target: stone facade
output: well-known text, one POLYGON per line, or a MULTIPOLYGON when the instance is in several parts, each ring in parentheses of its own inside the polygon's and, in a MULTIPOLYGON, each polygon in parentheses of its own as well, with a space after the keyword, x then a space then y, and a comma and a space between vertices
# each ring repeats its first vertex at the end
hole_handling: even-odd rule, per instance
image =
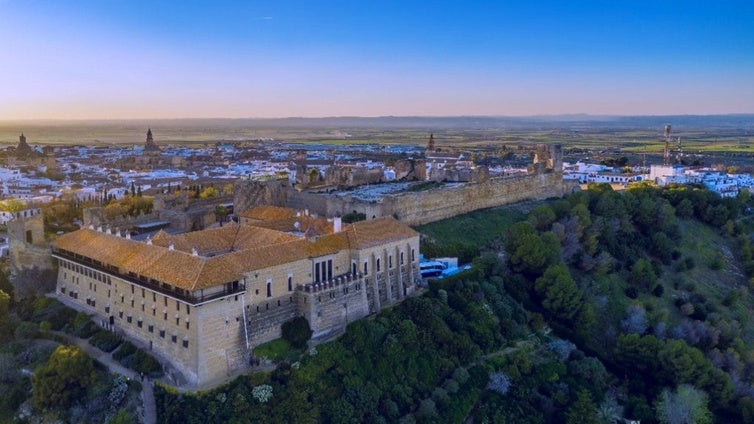
POLYGON ((45 237, 44 230, 43 214, 37 214, 29 217, 20 217, 8 222, 9 253, 11 268, 13 273, 34 268, 42 270, 47 269, 51 269, 53 265, 50 259, 50 247, 45 237))
MULTIPOLYGON (((311 243, 314 252, 318 243, 332 244, 334 240, 356 240, 351 247, 325 251, 274 265, 250 268, 235 282, 202 289, 201 296, 191 296, 186 291, 70 250, 72 245, 54 246, 53 253, 59 264, 56 294, 64 302, 91 315, 104 327, 125 335, 143 346, 176 370, 176 378, 202 388, 222 379, 234 371, 249 366, 252 348, 281 336, 281 324, 298 316, 307 317, 316 340, 341 332, 348 323, 376 312, 403 299, 414 291, 420 279, 418 263, 419 235, 409 229, 393 234, 406 234, 379 242, 380 222, 359 224, 363 229, 343 226, 346 232, 301 239, 296 243, 311 243), (373 234, 365 242, 365 233, 373 234)), ((102 245, 111 241, 119 246, 113 249, 139 248, 143 243, 89 230, 81 230, 102 245)), ((169 250, 176 255, 171 242, 169 250)), ((389 219, 393 226, 401 224, 389 219)))

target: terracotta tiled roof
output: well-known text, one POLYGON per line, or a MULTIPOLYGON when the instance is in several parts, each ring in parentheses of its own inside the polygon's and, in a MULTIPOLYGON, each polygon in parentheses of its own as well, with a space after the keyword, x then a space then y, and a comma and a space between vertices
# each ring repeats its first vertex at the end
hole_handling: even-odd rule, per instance
POLYGON ((360 221, 346 227, 345 230, 353 233, 353 239, 352 248, 363 248, 372 247, 380 244, 418 236, 420 234, 401 222, 391 217, 384 217, 376 219, 364 221, 360 221))
POLYGON ((240 214, 241 217, 255 220, 268 221, 294 217, 296 216, 296 211, 292 209, 274 206, 265 205, 261 205, 249 209, 240 214))
POLYGON ((244 250, 265 245, 276 244, 297 239, 298 237, 283 232, 252 226, 240 226, 236 224, 228 224, 223 227, 174 235, 170 235, 164 232, 157 233, 152 239, 152 243, 166 248, 172 243, 175 250, 190 253, 195 249, 200 256, 216 255, 238 250, 244 250))
POLYGON ((299 260, 334 254, 345 249, 357 249, 375 246, 383 243, 416 237, 418 233, 392 218, 382 218, 343 226, 343 231, 318 236, 310 239, 270 229, 247 226, 230 225, 220 228, 177 235, 160 232, 153 237, 151 245, 87 229, 80 230, 60 236, 53 243, 53 247, 78 254, 100 262, 118 267, 122 274, 132 273, 192 291, 215 286, 242 279, 245 273, 299 260), (212 257, 201 256, 202 252, 217 253, 212 257), (192 248, 199 250, 199 256, 192 255, 192 248), (167 248, 172 241, 174 250, 167 248))
POLYGON ((287 232, 291 232, 295 231, 300 232, 305 232, 309 229, 318 235, 332 233, 333 229, 332 223, 323 218, 316 218, 309 216, 303 216, 297 217, 295 216, 286 218, 262 222, 258 222, 247 224, 257 227, 267 228, 273 230, 287 232), (296 225, 298 222, 298 228, 296 225))

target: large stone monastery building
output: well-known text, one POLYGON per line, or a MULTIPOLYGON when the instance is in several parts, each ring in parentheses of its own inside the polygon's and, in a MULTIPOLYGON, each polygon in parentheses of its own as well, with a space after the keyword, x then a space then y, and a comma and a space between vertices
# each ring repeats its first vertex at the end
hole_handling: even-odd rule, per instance
POLYGON ((419 234, 394 218, 383 218, 344 225, 339 218, 328 220, 282 208, 260 205, 241 215, 241 224, 229 224, 219 228, 176 235, 160 232, 147 241, 137 241, 107 230, 83 229, 58 237, 53 244, 53 254, 59 265, 56 293, 62 300, 94 316, 103 325, 140 342, 156 356, 170 363, 189 383, 199 386, 221 379, 232 371, 248 365, 252 347, 281 336, 281 324, 297 316, 305 316, 318 338, 341 330, 350 322, 376 312, 412 294, 419 280, 419 234))

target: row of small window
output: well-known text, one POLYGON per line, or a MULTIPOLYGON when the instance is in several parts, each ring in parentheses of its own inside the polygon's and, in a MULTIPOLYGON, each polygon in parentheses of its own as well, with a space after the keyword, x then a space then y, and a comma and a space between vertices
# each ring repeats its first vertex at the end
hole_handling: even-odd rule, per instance
MULTIPOLYGON (((381 258, 376 258, 375 263, 375 272, 381 272, 381 258)), ((388 269, 393 269, 393 256, 388 254, 388 269)), ((404 252, 401 250, 400 255, 399 265, 404 265, 405 261, 404 252)), ((368 262, 363 262, 363 274, 366 275, 368 274, 368 262)), ((415 257, 415 250, 411 248, 411 262, 415 262, 416 258, 415 257)), ((353 273, 355 273, 355 263, 354 265, 353 273)))
MULTIPOLYGON (((176 311, 180 311, 181 307, 181 301, 175 300, 176 311)), ((146 289, 142 287, 141 289, 141 295, 142 299, 146 299, 146 289)), ((168 297, 163 295, 164 306, 168 306, 168 297)), ((156 303, 156 292, 151 291, 152 295, 152 301, 156 303)), ((131 294, 134 295, 135 293, 135 285, 131 284, 131 294)), ((186 308, 186 313, 190 315, 190 306, 187 304, 185 304, 186 308)), ((124 295, 121 295, 121 303, 124 303, 124 295)), ((131 301, 131 305, 133 308, 133 295, 131 301)))
MULTIPOLYGON (((65 261, 61 261, 60 265, 64 268, 83 275, 87 277, 95 279, 101 282, 107 283, 109 286, 111 283, 111 278, 110 276, 83 266, 65 261)), ((64 274, 64 278, 67 278, 67 274, 64 274)))
MULTIPOLYGON (((176 311, 180 312, 181 308, 181 301, 175 300, 176 311)), ((185 304, 186 315, 190 315, 190 305, 185 304)), ((168 306, 168 297, 163 295, 164 306, 168 306)), ((120 303, 125 304, 125 295, 121 294, 120 299, 120 303)), ((135 301, 131 295, 130 304, 132 309, 135 305, 135 301)), ((156 303, 156 293, 152 291, 153 297, 152 301, 156 303)), ((142 288, 142 298, 145 298, 145 290, 146 289, 142 288)), ((142 311, 144 311, 144 302, 142 299, 142 311)), ((132 284, 132 295, 134 292, 134 287, 132 284)), ((108 291, 108 298, 110 294, 108 291)))
MULTIPOLYGON (((265 303, 265 310, 269 310, 270 305, 269 303, 265 303)), ((260 306, 258 304, 256 307, 256 312, 261 312, 260 306)), ((282 305, 282 303, 280 299, 277 300, 277 305, 278 307, 282 305)), ((293 303, 293 297, 289 297, 289 304, 293 303)), ((250 308, 251 305, 246 305, 247 309, 250 308)))
MULTIPOLYGON (((89 277, 108 284, 108 286, 112 284, 110 276, 90 269, 77 264, 63 261, 61 261, 61 265, 65 268, 82 274, 89 277)), ((91 282, 89 284, 89 289, 96 292, 96 285, 91 282)), ((146 289, 142 287, 141 290, 141 297, 146 299, 146 289)), ((180 302, 176 299, 176 310, 180 312, 180 302)), ((135 285, 131 284, 130 286, 132 295, 135 294, 135 285)), ((168 305, 168 296, 163 296, 165 306, 168 305)), ((152 300, 156 303, 156 292, 152 292, 152 300)), ((190 315, 190 306, 186 303, 186 313, 190 315)), ((124 296, 121 294, 121 303, 124 303, 124 296)), ((64 279, 67 279, 67 273, 64 273, 64 279)), ((131 304, 133 308, 133 298, 131 304)), ((110 296, 110 292, 108 292, 108 297, 110 296)))
MULTIPOLYGON (((180 325, 180 317, 175 317, 175 325, 178 326, 180 325)), ((185 325, 186 329, 190 329, 190 322, 186 319, 185 325)), ((168 313, 164 311, 163 318, 166 322, 168 319, 168 313)), ((127 322, 130 323, 132 322, 132 318, 129 314, 126 318, 127 322)), ((110 308, 108 305, 105 309, 105 313, 110 313, 110 308)), ((119 313, 119 318, 122 319, 124 314, 122 310, 119 313)), ((141 320, 138 320, 137 323, 140 329, 141 327, 141 320)), ((156 310, 152 309, 153 316, 156 316, 156 310)), ((94 306, 94 302, 92 299, 92 306, 94 306)))

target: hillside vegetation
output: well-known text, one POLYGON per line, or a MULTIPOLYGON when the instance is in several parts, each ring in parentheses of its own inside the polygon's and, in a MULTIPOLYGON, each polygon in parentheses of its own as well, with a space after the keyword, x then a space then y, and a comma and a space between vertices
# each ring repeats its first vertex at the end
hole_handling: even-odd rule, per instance
POLYGON ((754 258, 750 237, 738 222, 750 198, 722 199, 707 190, 689 187, 657 188, 640 184, 620 194, 603 185, 534 207, 528 215, 508 209, 480 211, 420 228, 429 244, 428 256, 455 254, 473 256, 474 269, 445 280, 431 281, 428 291, 374 317, 352 323, 341 338, 282 361, 273 373, 242 376, 223 388, 193 395, 177 394, 163 387, 156 390, 160 420, 174 422, 437 422, 582 423, 614 423, 621 419, 637 419, 643 423, 708 422, 714 421, 749 422, 754 421, 754 333, 749 279, 754 270, 754 258))

